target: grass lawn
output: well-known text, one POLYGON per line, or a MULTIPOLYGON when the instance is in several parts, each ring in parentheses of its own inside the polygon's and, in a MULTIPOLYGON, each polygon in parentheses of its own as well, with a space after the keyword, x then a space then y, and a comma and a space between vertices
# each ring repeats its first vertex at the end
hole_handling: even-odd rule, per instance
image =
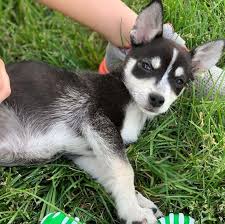
MULTIPOLYGON (((219 98, 211 102, 207 97, 200 99, 194 95, 194 90, 184 95, 168 113, 147 124, 144 132, 137 142, 129 147, 128 154, 136 174, 136 179, 135 183, 138 190, 157 203, 163 212, 184 212, 191 215, 196 219, 198 224, 225 223, 225 100, 219 98)), ((79 216, 82 220, 100 224, 113 223, 118 223, 113 201, 100 185, 92 180, 88 175, 67 161, 62 159, 47 165, 30 167, 0 168, 0 224, 10 223, 37 224, 48 212, 60 210, 70 214, 79 216)), ((51 64, 70 69, 96 69, 103 56, 106 42, 100 38, 98 34, 89 31, 59 14, 28 0, 0 0, 0 55, 7 63, 28 59, 41 60, 51 64)), ((186 40, 189 48, 209 40, 225 37, 225 0, 164 0, 165 6, 165 20, 173 23, 175 28, 186 40)), ((125 2, 137 12, 149 1, 146 0, 126 0, 125 2)), ((225 63, 224 57, 219 65, 224 67, 225 63)))

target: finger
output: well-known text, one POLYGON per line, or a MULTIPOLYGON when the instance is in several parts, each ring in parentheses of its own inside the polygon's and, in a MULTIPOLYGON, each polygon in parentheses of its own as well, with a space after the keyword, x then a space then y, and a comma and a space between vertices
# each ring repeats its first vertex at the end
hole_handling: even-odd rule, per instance
POLYGON ((5 65, 3 61, 0 58, 0 102, 1 102, 10 95, 11 91, 10 87, 10 83, 8 75, 6 71, 5 65))

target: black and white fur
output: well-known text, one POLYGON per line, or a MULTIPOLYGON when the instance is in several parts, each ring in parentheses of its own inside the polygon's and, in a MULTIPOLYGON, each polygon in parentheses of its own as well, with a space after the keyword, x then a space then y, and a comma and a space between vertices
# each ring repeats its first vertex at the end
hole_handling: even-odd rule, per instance
POLYGON ((161 1, 153 0, 151 4, 140 14, 131 33, 132 48, 123 66, 107 76, 102 76, 92 73, 80 74, 55 68, 43 63, 35 62, 24 62, 8 65, 7 69, 11 82, 12 94, 4 103, 0 104, 0 165, 7 166, 23 165, 50 161, 61 155, 67 155, 76 164, 97 179, 114 198, 118 212, 119 217, 128 224, 135 223, 156 223, 156 218, 162 214, 152 202, 145 198, 139 193, 135 191, 134 182, 134 173, 125 152, 125 144, 136 141, 147 119, 151 119, 160 114, 166 112, 171 105, 182 92, 188 82, 193 79, 196 73, 207 69, 216 64, 222 54, 225 44, 224 39, 208 43, 197 48, 189 53, 177 44, 162 37, 163 14, 161 1))

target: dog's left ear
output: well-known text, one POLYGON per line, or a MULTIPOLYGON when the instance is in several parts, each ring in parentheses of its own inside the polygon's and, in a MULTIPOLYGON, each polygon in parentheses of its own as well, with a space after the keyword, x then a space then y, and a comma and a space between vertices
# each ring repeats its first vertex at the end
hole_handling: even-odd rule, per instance
POLYGON ((163 30, 163 8, 161 0, 152 0, 152 1, 149 6, 146 7, 137 18, 134 26, 130 33, 131 44, 134 46, 144 44, 149 42, 157 36, 162 36, 163 30))
POLYGON ((221 57, 225 48, 225 40, 216 40, 218 41, 213 41, 202 45, 191 51, 192 59, 192 72, 195 73, 203 72, 209 69, 217 63, 221 57))

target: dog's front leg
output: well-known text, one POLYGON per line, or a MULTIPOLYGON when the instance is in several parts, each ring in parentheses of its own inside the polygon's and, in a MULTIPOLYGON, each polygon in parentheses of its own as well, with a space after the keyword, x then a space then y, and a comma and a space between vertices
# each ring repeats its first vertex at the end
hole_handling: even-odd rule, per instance
POLYGON ((159 218, 163 216, 163 214, 155 204, 150 200, 144 197, 140 192, 136 191, 136 195, 139 205, 144 208, 151 208, 153 211, 156 217, 159 218))
POLYGON ((121 137, 117 130, 108 118, 101 115, 94 118, 83 126, 83 134, 90 145, 94 152, 94 156, 86 157, 85 156, 74 159, 75 163, 88 172, 104 186, 108 192, 110 192, 115 200, 119 216, 128 224, 139 223, 147 223, 152 224, 156 223, 156 217, 154 214, 152 209, 148 208, 142 208, 139 204, 136 195, 134 184, 134 175, 133 170, 125 154, 121 137))

